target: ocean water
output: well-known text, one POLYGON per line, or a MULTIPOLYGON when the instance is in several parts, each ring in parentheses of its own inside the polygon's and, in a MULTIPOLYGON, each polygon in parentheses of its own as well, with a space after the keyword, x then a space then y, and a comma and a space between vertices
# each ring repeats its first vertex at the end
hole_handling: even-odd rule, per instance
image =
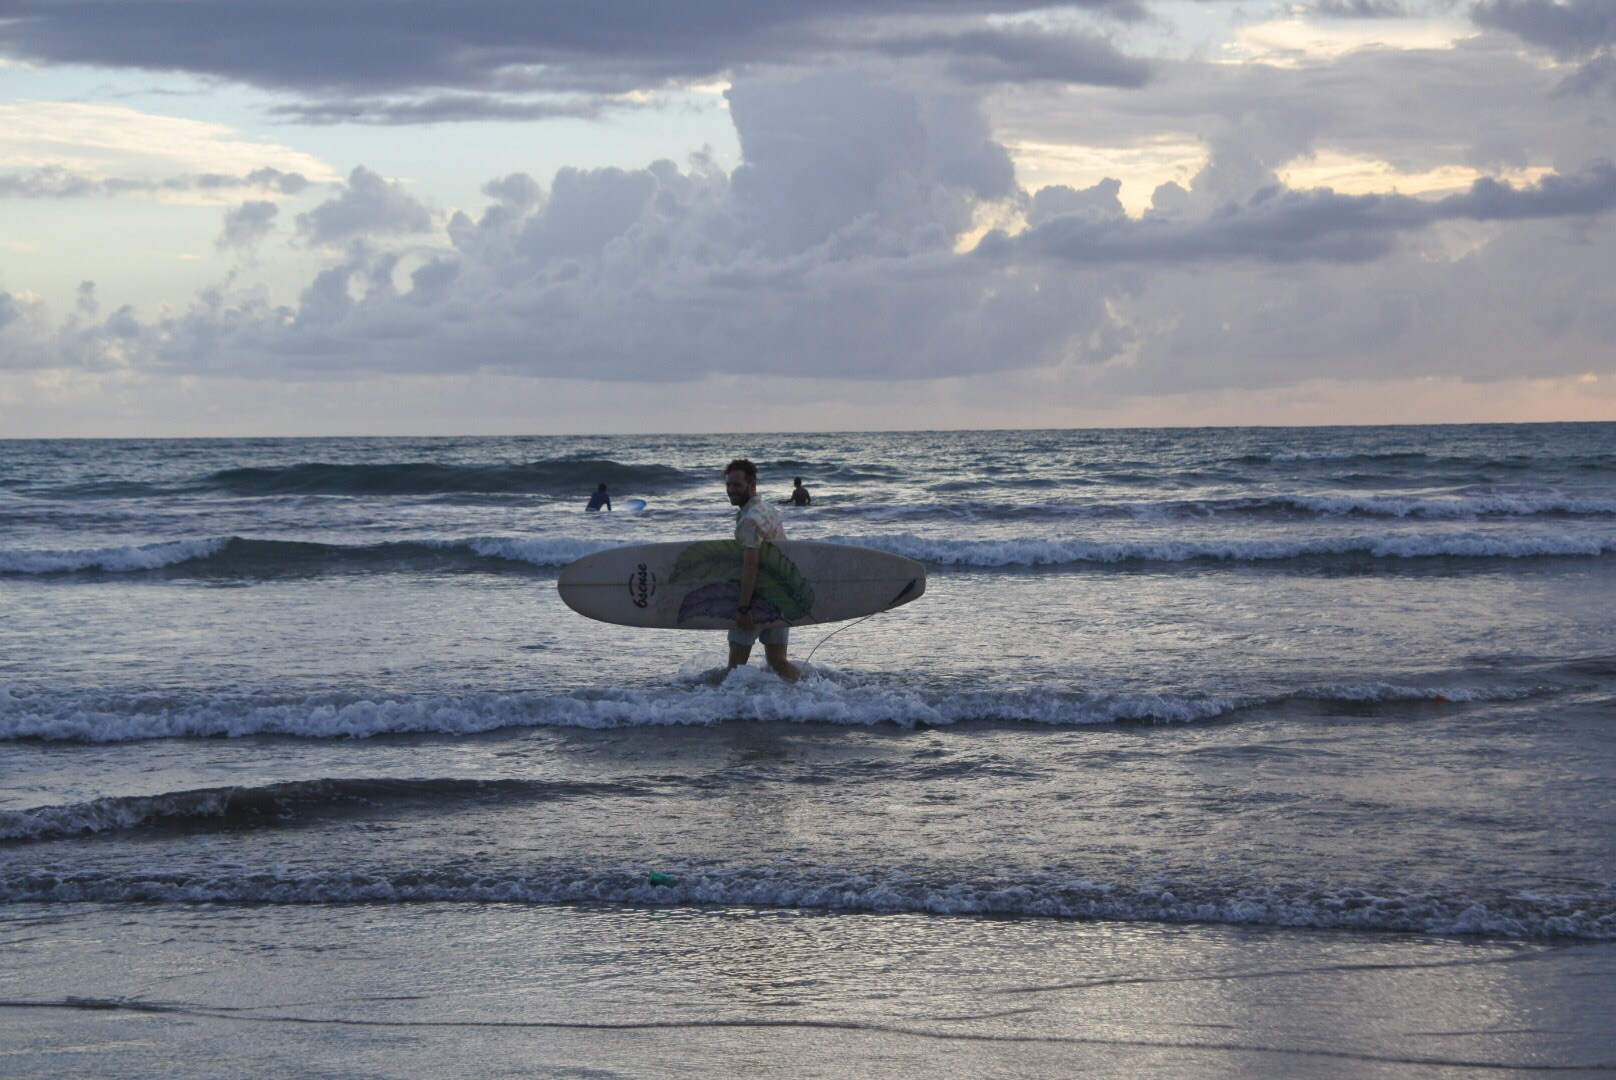
POLYGON ((515 910, 550 926, 584 912, 831 916, 881 917, 916 941, 976 919, 1043 955, 1057 936, 1112 929, 1363 943, 1380 957, 1423 954, 1434 940, 1485 949, 1595 947, 1606 974, 1616 930, 1616 423, 1575 425, 530 438, 0 441, 0 922, 18 942, 76 920, 134 920, 144 927, 221 912, 430 914, 433 924, 515 910), (624 629, 580 619, 559 602, 554 580, 570 559, 616 544, 726 536, 733 526, 718 470, 735 454, 758 461, 763 492, 782 503, 796 475, 815 493, 812 508, 782 510, 790 536, 874 547, 923 560, 931 576, 922 600, 861 623, 797 629, 790 647, 806 678, 787 686, 760 664, 725 676, 722 634, 624 629), (604 481, 619 509, 586 515, 587 494, 604 481))

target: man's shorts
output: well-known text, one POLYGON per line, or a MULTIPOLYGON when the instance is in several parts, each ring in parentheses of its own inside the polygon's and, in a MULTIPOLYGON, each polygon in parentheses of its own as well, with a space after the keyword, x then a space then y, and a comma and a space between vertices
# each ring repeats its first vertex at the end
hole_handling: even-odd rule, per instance
POLYGON ((760 640, 766 646, 784 646, 788 644, 789 626, 759 630, 749 631, 733 629, 728 632, 728 639, 731 644, 748 647, 760 640))

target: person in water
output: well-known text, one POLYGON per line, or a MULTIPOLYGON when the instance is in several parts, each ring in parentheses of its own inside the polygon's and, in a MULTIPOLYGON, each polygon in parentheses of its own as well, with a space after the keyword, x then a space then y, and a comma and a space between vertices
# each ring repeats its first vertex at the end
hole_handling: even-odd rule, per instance
POLYGON ((590 511, 597 511, 603 507, 610 512, 612 508, 607 486, 605 483, 601 483, 596 491, 591 497, 586 509, 590 511))
POLYGON ((795 477, 794 482, 794 487, 790 495, 790 502, 797 507, 808 507, 811 503, 811 495, 808 488, 804 487, 801 477, 795 477))
POLYGON ((769 667, 788 682, 797 682, 802 672, 787 659, 789 626, 760 630, 755 628, 752 611, 752 601, 758 578, 762 543, 785 539, 785 533, 777 510, 757 493, 757 469, 753 462, 744 458, 733 460, 725 469, 726 495, 736 508, 735 537, 741 546, 741 569, 736 628, 728 633, 730 670, 747 664, 754 644, 761 638, 769 667))

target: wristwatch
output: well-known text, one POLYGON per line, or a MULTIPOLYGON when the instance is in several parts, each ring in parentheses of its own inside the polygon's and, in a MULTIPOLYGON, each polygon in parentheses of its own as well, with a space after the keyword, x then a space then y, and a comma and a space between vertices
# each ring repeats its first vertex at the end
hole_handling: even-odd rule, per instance
POLYGON ((738 606, 738 612, 750 612, 752 609, 752 604, 748 603, 748 604, 738 606))

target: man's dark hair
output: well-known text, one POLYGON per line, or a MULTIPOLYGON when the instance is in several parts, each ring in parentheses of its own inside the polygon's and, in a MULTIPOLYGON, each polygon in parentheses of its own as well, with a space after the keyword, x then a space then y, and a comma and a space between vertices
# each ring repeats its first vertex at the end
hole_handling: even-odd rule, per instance
POLYGON ((725 476, 734 471, 742 471, 747 477, 749 481, 757 481, 757 466, 748 459, 738 458, 731 461, 725 468, 723 472, 725 476))

